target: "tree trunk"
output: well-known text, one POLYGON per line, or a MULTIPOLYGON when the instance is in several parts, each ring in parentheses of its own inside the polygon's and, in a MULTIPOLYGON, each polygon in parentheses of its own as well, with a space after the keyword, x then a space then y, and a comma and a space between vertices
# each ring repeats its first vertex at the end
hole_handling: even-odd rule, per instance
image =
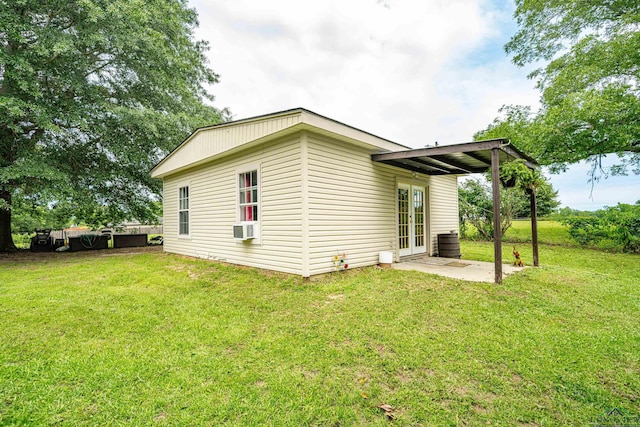
MULTIPOLYGON (((0 208, 0 252, 15 252, 17 249, 13 241, 11 230, 11 210, 0 208)), ((1 188, 0 189, 0 200, 4 200, 10 207, 11 204, 11 193, 1 188)))

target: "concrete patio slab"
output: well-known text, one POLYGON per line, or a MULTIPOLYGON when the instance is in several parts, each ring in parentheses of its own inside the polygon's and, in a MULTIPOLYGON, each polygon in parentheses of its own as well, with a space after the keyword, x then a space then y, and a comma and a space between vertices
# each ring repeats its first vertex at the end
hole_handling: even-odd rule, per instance
MULTIPOLYGON (((461 280, 483 282, 494 282, 494 264, 489 262, 475 261, 471 260, 421 256, 416 257, 401 258, 400 262, 392 264, 392 268, 400 270, 410 270, 423 272, 461 280)), ((503 278, 509 275, 522 270, 527 267, 517 267, 511 264, 503 264, 503 278)))

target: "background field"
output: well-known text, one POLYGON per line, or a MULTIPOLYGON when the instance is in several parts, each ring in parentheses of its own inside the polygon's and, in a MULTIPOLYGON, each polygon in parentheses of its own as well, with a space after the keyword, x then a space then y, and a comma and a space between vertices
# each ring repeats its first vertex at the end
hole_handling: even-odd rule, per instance
MULTIPOLYGON (((538 235, 539 243, 550 245, 577 246, 576 242, 571 239, 566 226, 557 221, 549 220, 538 220, 538 235)), ((531 221, 527 219, 525 220, 516 220, 512 221, 512 225, 503 236, 503 241, 509 243, 531 242, 531 221)), ((467 233, 469 240, 474 240, 478 237, 477 232, 473 226, 469 224, 467 226, 467 233)))
MULTIPOLYGON (((638 256, 543 245, 540 252, 542 268, 531 268, 505 279, 503 285, 457 281, 420 273, 369 268, 324 276, 304 282, 294 277, 153 252, 132 255, 119 252, 43 254, 0 258, 0 425, 390 425, 379 404, 392 405, 393 425, 456 426, 460 425, 559 426, 589 425, 603 412, 617 407, 631 414, 640 415, 640 293, 638 256)), ((462 241, 464 258, 492 260, 492 243, 462 241)), ((529 245, 518 246, 526 263, 531 260, 529 245)), ((505 245, 504 260, 510 260, 510 247, 505 245)))
MULTIPOLYGON (((567 227, 557 221, 549 220, 537 221, 538 229, 538 235, 539 243, 543 243, 549 245, 577 246, 576 242, 571 239, 567 227)), ((508 242, 531 242, 531 220, 514 220, 510 229, 505 233, 504 240, 508 242)))

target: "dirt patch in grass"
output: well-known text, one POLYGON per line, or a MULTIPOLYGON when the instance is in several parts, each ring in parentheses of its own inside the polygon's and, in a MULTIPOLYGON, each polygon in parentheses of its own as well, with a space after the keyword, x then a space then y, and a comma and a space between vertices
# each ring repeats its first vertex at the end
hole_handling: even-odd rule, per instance
POLYGON ((319 372, 320 371, 314 370, 303 370, 302 373, 305 378, 305 379, 310 380, 314 379, 318 376, 319 372))
POLYGON ((396 377, 401 384, 406 384, 410 383, 413 379, 412 376, 408 375, 408 373, 404 371, 400 371, 396 376, 396 377))
POLYGON ((148 246, 144 247, 121 248, 98 250, 71 252, 67 251, 63 252, 32 252, 28 250, 19 250, 15 252, 7 253, 0 253, 0 262, 46 262, 58 260, 62 260, 84 258, 96 258, 112 256, 120 256, 136 254, 162 252, 162 246, 148 246))
POLYGON ((164 412, 163 412, 159 414, 154 418, 155 423, 156 422, 162 422, 168 419, 168 414, 164 412))
POLYGON ((196 279, 200 278, 203 274, 195 272, 191 267, 192 266, 184 265, 170 265, 166 267, 174 271, 181 272, 186 272, 189 278, 192 279, 196 279))
POLYGON ((486 408, 483 406, 477 404, 473 404, 472 407, 473 412, 480 415, 484 415, 489 413, 490 411, 486 408))
POLYGON ((325 304, 329 304, 335 301, 340 301, 344 299, 344 294, 338 294, 334 295, 327 295, 327 299, 325 302, 325 304))

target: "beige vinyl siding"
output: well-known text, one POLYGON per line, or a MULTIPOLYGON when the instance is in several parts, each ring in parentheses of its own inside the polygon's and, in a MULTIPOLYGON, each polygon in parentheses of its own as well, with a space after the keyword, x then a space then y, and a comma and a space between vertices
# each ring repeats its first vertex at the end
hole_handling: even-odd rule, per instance
MULTIPOLYGON (((164 180, 163 183, 163 231, 164 241, 167 242, 167 236, 178 236, 178 190, 179 186, 182 186, 182 182, 170 181, 164 180)), ((166 243, 164 243, 166 251, 166 243)))
POLYGON ((405 175, 407 171, 372 162, 370 156, 373 151, 315 134, 309 134, 308 143, 308 177, 309 271, 311 275, 334 271, 332 256, 345 251, 350 268, 377 264, 379 251, 396 249, 396 212, 395 208, 396 180, 398 174, 405 175))
POLYGON ((430 179, 429 194, 430 216, 430 230, 433 253, 437 253, 437 235, 443 233, 448 233, 452 230, 458 233, 459 223, 458 208, 457 175, 443 175, 441 176, 432 176, 430 179))
POLYGON ((174 174, 164 179, 164 249, 168 252, 297 274, 302 274, 301 258, 302 246, 301 242, 302 222, 300 173, 300 145, 298 137, 288 137, 281 140, 255 147, 179 174, 174 174), (260 234, 259 245, 256 241, 238 242, 232 237, 232 225, 238 222, 237 211, 237 172, 258 164, 259 182, 259 210, 260 234), (177 235, 177 205, 178 187, 190 185, 190 238, 182 238, 177 235))
POLYGON ((280 114, 263 119, 218 126, 198 131, 153 171, 155 176, 162 176, 164 180, 164 249, 168 252, 308 276, 334 271, 333 255, 346 253, 350 268, 377 264, 379 251, 391 251, 398 255, 397 198, 398 183, 424 186, 428 194, 427 219, 427 241, 431 242, 428 253, 437 254, 436 235, 458 229, 457 177, 416 175, 407 170, 371 161, 371 154, 387 148, 394 148, 392 143, 321 117, 299 112, 290 114, 280 114), (237 242, 232 235, 232 225, 238 222, 238 173, 258 169, 259 179, 259 210, 260 238, 249 242, 237 242), (189 186, 190 204, 190 236, 178 236, 178 187, 189 186))
POLYGON ((237 123, 229 126, 221 125, 215 127, 202 129, 197 131, 163 161, 153 172, 153 176, 159 176, 215 156, 266 136, 273 134, 300 123, 301 119, 300 113, 288 115, 244 123, 237 123))

